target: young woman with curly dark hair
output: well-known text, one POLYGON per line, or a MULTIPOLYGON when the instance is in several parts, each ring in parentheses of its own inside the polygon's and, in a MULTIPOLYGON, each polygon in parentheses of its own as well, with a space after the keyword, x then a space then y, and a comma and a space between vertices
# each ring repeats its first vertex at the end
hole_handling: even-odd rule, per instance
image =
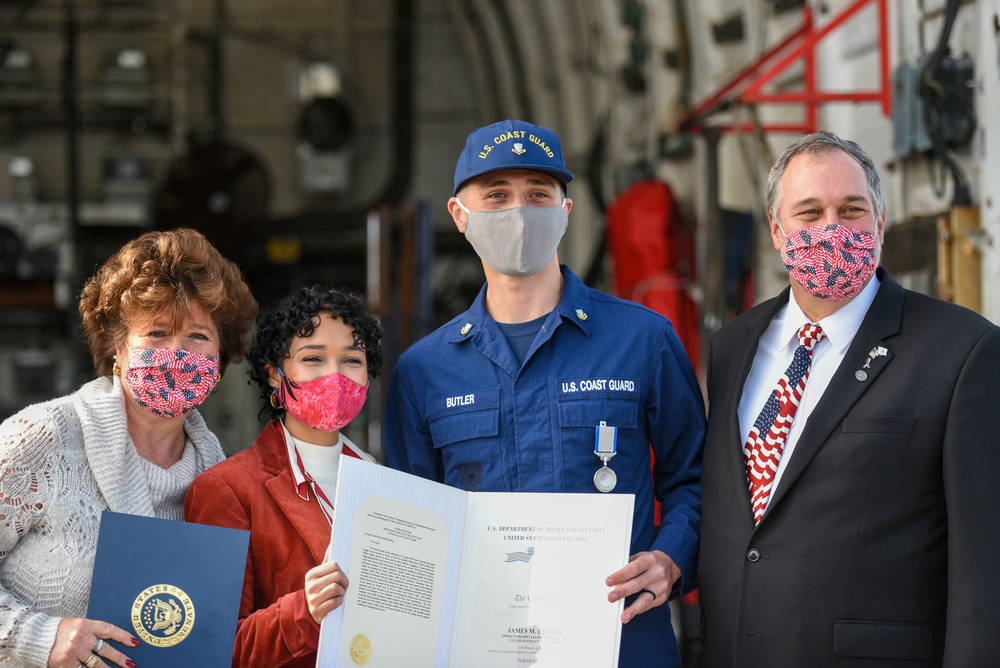
POLYGON ((340 433, 364 406, 369 380, 381 372, 381 328, 357 295, 322 286, 311 286, 280 299, 259 316, 257 333, 247 357, 251 366, 250 377, 259 386, 263 413, 271 418, 251 447, 196 478, 187 495, 184 514, 189 521, 250 530, 251 540, 234 652, 233 666, 315 666, 321 620, 341 604, 349 581, 336 563, 323 561, 330 538, 339 459, 343 456, 374 460, 340 433))

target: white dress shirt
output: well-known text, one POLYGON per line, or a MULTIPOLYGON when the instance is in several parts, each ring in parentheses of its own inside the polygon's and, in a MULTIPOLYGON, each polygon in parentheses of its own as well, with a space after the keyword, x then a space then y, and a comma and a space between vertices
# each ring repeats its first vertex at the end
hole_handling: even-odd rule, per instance
MULTIPOLYGON (((813 349, 811 367, 805 389, 784 446, 768 501, 774 497, 787 463, 792 457, 798 438, 834 374, 843 360, 881 284, 874 276, 859 295, 844 306, 817 323, 826 335, 813 349)), ((756 419, 780 377, 790 364, 798 345, 798 331, 801 326, 810 322, 795 300, 794 292, 790 292, 789 303, 777 313, 760 339, 752 366, 745 383, 738 411, 743 446, 756 419)))

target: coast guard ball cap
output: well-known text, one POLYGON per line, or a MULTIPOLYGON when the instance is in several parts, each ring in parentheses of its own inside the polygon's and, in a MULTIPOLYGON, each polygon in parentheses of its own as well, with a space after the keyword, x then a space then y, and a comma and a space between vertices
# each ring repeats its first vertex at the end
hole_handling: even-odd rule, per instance
POLYGON ((565 186, 574 179, 574 175, 566 169, 558 136, 549 129, 518 120, 506 120, 473 131, 468 138, 455 170, 453 194, 457 193, 463 184, 470 179, 489 172, 506 169, 527 169, 551 175, 565 186))

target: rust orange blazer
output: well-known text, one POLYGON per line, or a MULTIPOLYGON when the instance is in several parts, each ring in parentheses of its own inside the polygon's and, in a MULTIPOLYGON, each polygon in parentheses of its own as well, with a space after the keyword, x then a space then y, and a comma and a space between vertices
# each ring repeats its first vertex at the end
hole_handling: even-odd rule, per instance
POLYGON ((265 426, 251 447, 233 456, 198 476, 189 488, 185 503, 185 519, 193 522, 249 530, 251 534, 232 665, 236 668, 256 668, 266 666, 315 667, 320 628, 308 611, 303 588, 305 573, 322 561, 330 540, 330 526, 315 498, 305 501, 296 495, 281 424, 273 420, 265 426))

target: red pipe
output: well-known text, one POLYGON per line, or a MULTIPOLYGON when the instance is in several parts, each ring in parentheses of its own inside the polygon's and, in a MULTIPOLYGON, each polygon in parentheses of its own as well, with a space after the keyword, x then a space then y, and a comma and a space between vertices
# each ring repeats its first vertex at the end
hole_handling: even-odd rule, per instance
MULTIPOLYGON (((803 24, 777 45, 766 51, 758 60, 744 68, 717 91, 684 115, 678 123, 679 131, 698 132, 702 126, 698 120, 735 101, 741 102, 786 104, 797 103, 804 105, 805 121, 800 124, 766 124, 760 127, 772 132, 812 132, 818 128, 818 105, 831 102, 880 102, 883 114, 887 116, 891 114, 892 98, 888 22, 888 0, 858 0, 836 16, 819 30, 814 30, 812 11, 808 4, 803 5, 803 24), (879 27, 880 75, 881 89, 876 91, 824 92, 817 90, 816 46, 831 32, 839 28, 872 2, 877 3, 879 27), (775 93, 765 93, 761 90, 799 58, 804 60, 804 91, 775 93), (780 59, 771 65, 767 63, 780 55, 780 59)), ((725 126, 726 131, 752 131, 756 127, 746 123, 725 126)))
MULTIPOLYGON (((803 56, 805 51, 814 51, 816 44, 832 31, 838 28, 855 14, 873 1, 869 0, 857 0, 854 4, 835 17, 818 31, 809 33, 803 42, 788 53, 764 74, 753 82, 744 92, 753 94, 759 91, 763 86, 789 67, 794 61, 803 56)), ((874 0, 881 3, 886 0, 874 0)))
POLYGON ((798 39, 811 28, 811 24, 805 23, 780 42, 780 43, 764 52, 756 62, 748 66, 739 72, 725 84, 714 94, 691 110, 682 117, 678 124, 682 128, 692 120, 713 109, 726 98, 729 93, 764 66, 766 62, 798 39))
POLYGON ((746 102, 786 104, 793 103, 800 103, 815 107, 818 103, 831 102, 882 102, 884 98, 882 91, 859 92, 805 92, 761 93, 753 95, 745 94, 740 96, 740 101, 746 102))
MULTIPOLYGON (((766 132, 781 133, 808 133, 811 131, 805 123, 779 123, 754 125, 754 124, 747 122, 736 124, 714 125, 713 128, 717 128, 726 133, 738 132, 747 133, 755 132, 758 128, 766 132)), ((695 123, 688 126, 688 130, 693 133, 699 133, 703 130, 700 124, 695 123)))
POLYGON ((888 14, 888 0, 878 0, 879 6, 879 32, 880 64, 882 79, 882 112, 884 116, 890 116, 892 109, 892 87, 890 73, 889 35, 888 30, 889 21, 888 14))

